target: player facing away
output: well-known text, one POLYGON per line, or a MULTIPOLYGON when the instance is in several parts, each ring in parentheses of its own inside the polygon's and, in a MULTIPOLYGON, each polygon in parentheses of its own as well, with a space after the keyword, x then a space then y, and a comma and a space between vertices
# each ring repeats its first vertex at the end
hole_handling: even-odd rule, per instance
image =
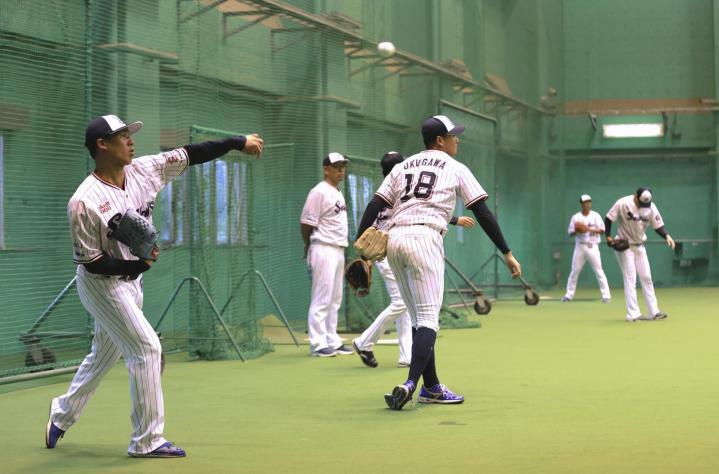
POLYGON ((610 301, 611 295, 606 276, 602 268, 599 246, 605 227, 601 216, 596 212, 591 210, 592 200, 588 194, 583 194, 580 198, 581 211, 573 215, 570 221, 568 229, 569 236, 575 236, 575 246, 572 261, 571 271, 567 283, 567 290, 561 301, 566 303, 574 298, 578 278, 586 261, 590 263, 598 282, 601 295, 601 300, 604 304, 610 301))
POLYGON ((606 239, 608 244, 612 244, 611 228, 613 222, 618 221, 617 238, 627 239, 630 246, 625 252, 615 251, 623 277, 624 290, 627 310, 626 320, 630 322, 641 320, 659 320, 667 318, 667 314, 659 310, 652 279, 650 267, 645 247, 646 235, 645 230, 650 225, 660 237, 662 237, 671 248, 675 249, 675 242, 665 229, 663 220, 656 206, 652 201, 652 194, 650 189, 641 186, 634 194, 623 197, 616 201, 605 217, 606 239), (648 316, 643 316, 638 307, 636 285, 637 275, 640 281, 648 311, 648 316))
MULTIPOLYGON (((411 358, 412 328, 410 317, 401 295, 395 276, 390 267, 386 257, 384 259, 376 261, 375 266, 383 279, 390 298, 390 304, 380 313, 372 324, 358 337, 353 340, 353 346, 363 363, 369 367, 377 367, 378 363, 372 349, 392 321, 396 323, 397 333, 400 352, 397 366, 401 368, 409 367, 411 358)), ((394 167, 405 159, 400 153, 392 151, 385 154, 380 161, 384 178, 388 175, 394 167)), ((391 213, 391 208, 385 208, 378 216, 374 224, 379 230, 388 231, 391 213)), ((475 221, 471 217, 463 216, 459 217, 453 216, 449 224, 471 227, 475 225, 475 221)))
POLYGON ((345 199, 338 185, 344 180, 348 161, 341 153, 332 152, 323 159, 324 180, 315 186, 309 193, 301 214, 301 232, 304 243, 304 252, 312 278, 311 301, 308 313, 308 330, 310 341, 310 355, 318 357, 329 357, 353 354, 353 350, 345 345, 337 333, 338 313, 342 300, 345 254, 345 249, 348 244, 348 223, 345 199))
POLYGON ((46 448, 55 448, 58 441, 77 421, 101 380, 122 356, 129 372, 132 428, 128 454, 133 457, 172 458, 185 456, 185 451, 164 439, 164 409, 161 382, 161 346, 157 335, 143 313, 143 295, 142 274, 151 268, 159 252, 154 248, 153 258, 139 260, 126 245, 109 236, 109 232, 120 217, 128 211, 136 211, 151 222, 156 196, 162 187, 185 171, 188 165, 196 165, 221 156, 233 149, 258 155, 262 152, 263 140, 257 135, 231 137, 225 140, 188 145, 168 152, 132 159, 135 151, 132 135, 142 128, 142 122, 124 123, 115 115, 106 115, 92 120, 86 128, 85 144, 95 162, 95 171, 82 182, 68 203, 68 213, 74 250, 74 261, 77 265, 77 291, 83 306, 94 319, 94 335, 91 348, 74 377, 67 392, 52 400, 45 435, 46 448))
POLYGON ((467 167, 455 159, 459 142, 458 135, 464 131, 464 126, 457 126, 446 116, 438 115, 423 121, 422 136, 426 149, 410 157, 394 168, 384 180, 365 210, 358 231, 358 237, 370 226, 385 207, 392 209, 387 255, 390 266, 396 277, 402 298, 408 308, 414 329, 411 363, 407 380, 385 395, 385 401, 391 410, 399 410, 411 399, 421 376, 424 381, 417 401, 424 403, 462 403, 465 398, 450 391, 438 378, 435 360, 435 344, 444 289, 444 251, 443 238, 459 194, 466 207, 472 211, 485 232, 504 255, 506 263, 513 277, 521 276, 521 268, 506 243, 498 223, 486 204, 487 194, 467 167))

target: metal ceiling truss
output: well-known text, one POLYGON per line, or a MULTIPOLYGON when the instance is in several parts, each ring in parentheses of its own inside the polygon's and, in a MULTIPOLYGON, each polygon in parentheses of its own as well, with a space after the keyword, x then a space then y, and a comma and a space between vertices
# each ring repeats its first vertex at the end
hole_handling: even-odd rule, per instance
MULTIPOLYGON (((344 39, 345 54, 348 59, 348 74, 350 78, 366 70, 380 67, 389 69, 388 73, 375 80, 385 80, 397 75, 401 77, 426 76, 427 80, 438 78, 453 81, 458 90, 466 89, 465 96, 477 95, 475 99, 465 103, 465 107, 482 101, 484 109, 493 104, 495 110, 509 110, 517 108, 544 114, 548 111, 501 92, 485 84, 415 54, 399 49, 389 58, 380 57, 376 49, 378 43, 327 17, 314 14, 279 0, 233 0, 252 8, 247 11, 223 12, 223 35, 225 39, 276 16, 284 20, 289 20, 298 26, 290 28, 271 28, 272 51, 277 52, 301 41, 307 38, 310 32, 320 32, 331 33, 344 39), (300 37, 280 45, 275 44, 274 36, 281 33, 301 33, 300 37), (235 28, 229 28, 229 17, 248 17, 255 17, 247 23, 235 28), (362 65, 353 68, 353 62, 362 61, 362 65)), ((202 6, 193 13, 181 16, 181 3, 189 0, 177 0, 178 23, 184 23, 222 5, 230 0, 215 0, 202 6)))

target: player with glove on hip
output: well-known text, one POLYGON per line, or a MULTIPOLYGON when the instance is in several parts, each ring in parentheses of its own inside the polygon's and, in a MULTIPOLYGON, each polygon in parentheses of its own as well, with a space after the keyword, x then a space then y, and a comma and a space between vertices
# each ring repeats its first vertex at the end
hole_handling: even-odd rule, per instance
POLYGON ((233 149, 260 155, 264 141, 256 135, 232 137, 224 140, 194 144, 155 155, 145 156, 133 160, 135 149, 131 135, 142 129, 142 122, 134 122, 127 125, 114 115, 106 115, 92 120, 85 130, 85 144, 95 162, 95 170, 80 185, 70 200, 67 207, 74 250, 74 261, 77 265, 77 291, 82 304, 94 320, 94 335, 91 348, 74 377, 67 392, 52 400, 45 435, 46 448, 55 448, 58 441, 77 421, 101 380, 122 356, 130 374, 131 414, 132 433, 127 453, 133 457, 174 458, 185 456, 185 451, 164 438, 164 406, 161 382, 161 342, 142 311, 143 299, 142 274, 151 268, 159 254, 156 244, 157 233, 152 223, 152 213, 157 195, 161 188, 185 171, 188 165, 200 164, 223 155, 233 149))
MULTIPOLYGON (((397 367, 409 367, 411 358, 412 332, 411 320, 405 304, 403 300, 394 274, 386 258, 381 254, 386 253, 387 237, 379 240, 378 247, 382 241, 384 245, 384 250, 379 252, 381 258, 376 260, 375 265, 383 279, 390 298, 390 304, 380 313, 372 324, 358 337, 353 340, 353 345, 362 362, 369 367, 377 367, 378 363, 374 355, 373 348, 392 321, 396 323, 398 341, 400 351, 397 367)), ((390 226, 392 210, 386 207, 378 216, 373 226, 367 229, 362 235, 360 239, 372 230, 376 228, 378 232, 386 233, 390 226)), ((379 161, 385 178, 393 168, 405 159, 399 152, 389 152, 379 161)), ((449 224, 471 227, 475 225, 475 221, 471 217, 463 216, 459 217, 453 216, 449 224)), ((356 243, 355 248, 362 249, 360 253, 367 253, 362 247, 362 243, 356 243)), ((370 247, 369 252, 369 257, 374 257, 374 249, 370 247)))
POLYGON ((675 243, 671 236, 667 234, 662 217, 652 199, 651 189, 641 187, 632 195, 618 199, 608 212, 605 218, 606 238, 607 244, 614 249, 622 272, 627 311, 626 316, 626 321, 649 320, 659 320, 667 318, 667 314, 659 310, 652 279, 650 267, 645 246, 647 238, 645 231, 650 224, 658 235, 666 241, 667 245, 674 249, 675 243), (638 275, 648 310, 648 316, 643 316, 639 309, 637 298, 636 283, 638 275), (612 223, 618 220, 617 237, 613 238, 611 234, 612 223))

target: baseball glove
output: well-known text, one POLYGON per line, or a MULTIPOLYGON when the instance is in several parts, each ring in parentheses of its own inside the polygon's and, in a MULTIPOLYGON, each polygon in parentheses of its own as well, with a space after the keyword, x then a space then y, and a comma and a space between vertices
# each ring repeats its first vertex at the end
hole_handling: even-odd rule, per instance
POLYGON ((618 238, 617 239, 613 239, 611 243, 608 245, 611 247, 616 251, 621 252, 626 251, 630 246, 628 239, 618 238))
POLYGON ((345 277, 349 285, 352 289, 355 295, 359 297, 363 297, 369 294, 371 283, 371 263, 362 259, 355 259, 346 266, 345 273, 345 277))
POLYGON ((154 226, 144 217, 135 210, 130 209, 126 211, 124 215, 119 213, 112 217, 108 223, 109 230, 107 236, 116 240, 128 246, 132 254, 143 260, 157 260, 159 249, 155 243, 158 235, 154 226))
POLYGON ((388 237, 387 233, 381 231, 374 227, 368 227, 363 233, 358 240, 354 242, 354 247, 363 259, 373 261, 385 259, 388 237))
POLYGON ((589 231, 588 226, 583 223, 579 222, 576 222, 574 226, 575 232, 580 233, 585 233, 589 231))

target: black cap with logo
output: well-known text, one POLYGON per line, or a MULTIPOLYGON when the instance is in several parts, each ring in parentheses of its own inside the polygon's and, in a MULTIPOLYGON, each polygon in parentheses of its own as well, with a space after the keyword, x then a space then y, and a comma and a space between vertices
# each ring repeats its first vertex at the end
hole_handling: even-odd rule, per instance
POLYGON ((143 122, 138 121, 126 124, 115 115, 106 115, 95 118, 87 125, 85 133, 85 145, 93 156, 95 152, 96 144, 97 139, 108 137, 127 129, 130 134, 134 134, 143 127, 143 122))

